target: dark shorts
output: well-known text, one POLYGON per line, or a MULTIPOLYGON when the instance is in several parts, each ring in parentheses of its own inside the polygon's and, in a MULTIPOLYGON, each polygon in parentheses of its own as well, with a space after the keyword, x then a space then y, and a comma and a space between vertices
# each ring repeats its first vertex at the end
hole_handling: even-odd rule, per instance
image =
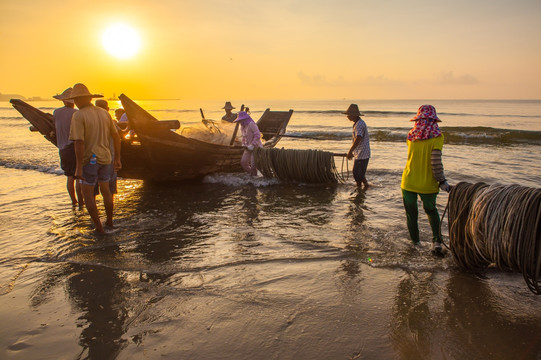
MULTIPOLYGON (((111 194, 116 194, 117 192, 117 173, 115 172, 113 172, 113 174, 109 181, 109 187, 111 194)), ((95 185, 94 194, 95 196, 99 195, 100 192, 98 183, 95 185)))
POLYGON ((108 182, 112 176, 113 172, 113 167, 112 163, 107 165, 95 164, 88 164, 83 167, 83 178, 86 179, 82 181, 82 184, 89 185, 94 185, 99 182, 108 182))
POLYGON ((63 149, 59 150, 59 152, 61 167, 64 172, 64 176, 74 176, 76 168, 76 157, 73 142, 63 149))
POLYGON ((353 172, 353 176, 356 182, 358 183, 362 182, 363 179, 365 179, 365 176, 369 159, 358 159, 354 161, 353 172))

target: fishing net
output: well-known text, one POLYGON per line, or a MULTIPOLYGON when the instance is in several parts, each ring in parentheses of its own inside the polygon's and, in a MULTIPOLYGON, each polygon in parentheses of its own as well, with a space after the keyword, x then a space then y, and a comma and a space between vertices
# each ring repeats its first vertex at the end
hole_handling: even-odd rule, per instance
MULTIPOLYGON (((207 120, 208 125, 200 124, 188 127, 183 127, 180 132, 181 135, 190 138, 209 143, 221 145, 229 145, 235 128, 235 124, 227 122, 216 122, 211 120, 207 120)), ((240 136, 240 130, 238 134, 240 136)))
POLYGON ((330 183, 345 182, 344 177, 342 173, 338 171, 335 165, 334 158, 335 154, 326 151, 314 150, 280 149, 274 148, 255 148, 254 153, 255 165, 265 178, 277 178, 283 181, 288 182, 319 183, 330 183))

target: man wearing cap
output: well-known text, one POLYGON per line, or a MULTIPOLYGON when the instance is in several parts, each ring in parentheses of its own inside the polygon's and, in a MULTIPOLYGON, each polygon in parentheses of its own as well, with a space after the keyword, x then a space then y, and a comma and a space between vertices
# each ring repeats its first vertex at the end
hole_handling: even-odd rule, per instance
POLYGON ((113 204, 112 195, 109 188, 109 182, 114 170, 119 170, 121 166, 120 157, 120 139, 112 118, 106 110, 92 105, 92 99, 103 95, 92 94, 84 84, 79 83, 74 85, 70 98, 74 100, 75 104, 79 109, 73 116, 69 139, 74 140, 77 163, 75 177, 81 180, 83 195, 87 209, 96 227, 96 232, 103 233, 104 229, 101 223, 94 195, 94 186, 98 182, 103 199, 107 217, 106 226, 113 227, 113 204), (110 147, 111 138, 114 144, 114 160, 110 147))
POLYGON ((74 208, 78 203, 81 210, 84 204, 80 183, 76 182, 74 177, 76 168, 76 157, 74 147, 74 143, 69 138, 72 116, 76 111, 73 100, 66 100, 71 94, 72 88, 70 87, 61 94, 54 95, 53 98, 63 101, 64 106, 53 110, 53 116, 57 143, 62 170, 67 178, 67 190, 72 202, 74 208))
POLYGON ((369 187, 369 184, 365 176, 368 163, 371 155, 368 130, 366 124, 362 118, 357 104, 351 104, 344 114, 345 114, 350 121, 354 122, 353 129, 353 143, 347 155, 347 159, 355 158, 353 169, 353 175, 358 187, 364 186, 365 189, 369 187))
POLYGON ((232 122, 234 122, 237 117, 237 115, 236 113, 232 113, 232 109, 234 109, 236 108, 232 106, 231 102, 227 101, 222 109, 224 109, 226 113, 222 118, 223 121, 232 122))

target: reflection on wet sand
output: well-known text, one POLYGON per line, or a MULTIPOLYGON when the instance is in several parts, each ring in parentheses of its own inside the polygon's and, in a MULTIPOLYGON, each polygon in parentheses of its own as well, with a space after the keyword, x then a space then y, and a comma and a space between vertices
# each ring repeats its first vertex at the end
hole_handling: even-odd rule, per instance
POLYGON ((512 295, 494 292, 484 280, 473 275, 454 270, 443 284, 442 276, 430 273, 406 273, 398 285, 393 312, 391 330, 391 338, 394 347, 403 359, 437 359, 442 358, 479 360, 488 359, 537 359, 541 354, 541 318, 535 301, 516 313, 501 312, 505 302, 514 300, 512 295), (529 310, 532 317, 524 316, 529 310))
POLYGON ((439 325, 437 321, 439 317, 431 313, 429 304, 435 291, 433 275, 428 273, 414 274, 405 274, 398 286, 393 311, 391 330, 391 337, 393 341, 393 345, 403 359, 429 359, 436 358, 442 354, 435 351, 438 345, 437 339, 434 335, 434 331, 439 325))
POLYGON ((78 358, 100 359, 115 358, 126 344, 127 340, 122 338, 126 330, 125 323, 129 315, 129 285, 123 277, 116 270, 100 266, 91 266, 73 264, 69 266, 71 273, 67 280, 66 286, 71 302, 81 313, 76 326, 81 328, 80 343, 82 350, 78 358))
POLYGON ((120 273, 114 269, 97 265, 85 265, 66 263, 51 267, 43 279, 33 290, 31 300, 32 306, 38 309, 49 301, 55 287, 65 284, 67 295, 73 308, 72 312, 80 313, 75 326, 80 329, 79 342, 82 351, 76 358, 83 359, 106 359, 115 358, 126 344, 126 339, 122 338, 126 330, 125 325, 128 314, 130 286, 120 273))
POLYGON ((449 334, 446 350, 455 358, 485 359, 489 358, 512 359, 539 359, 541 355, 541 318, 538 301, 533 298, 531 303, 526 302, 516 312, 511 309, 505 311, 504 307, 515 301, 518 294, 506 286, 504 293, 490 287, 486 280, 460 271, 454 271, 449 278, 445 290, 447 296, 444 300, 444 308, 446 315, 442 322, 447 328, 456 330, 449 334))

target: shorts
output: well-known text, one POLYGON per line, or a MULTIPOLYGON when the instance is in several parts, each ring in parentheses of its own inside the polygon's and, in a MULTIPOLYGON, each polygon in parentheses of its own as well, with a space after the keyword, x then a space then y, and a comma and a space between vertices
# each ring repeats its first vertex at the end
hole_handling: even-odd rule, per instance
POLYGON ((365 176, 369 159, 357 159, 354 161, 353 172, 353 176, 356 182, 358 183, 362 182, 363 179, 365 179, 365 176))
MULTIPOLYGON (((113 174, 109 181, 109 187, 111 194, 115 195, 118 191, 117 190, 117 173, 115 172, 113 172, 113 174)), ((94 190, 94 195, 96 196, 100 194, 99 184, 96 184, 94 190)))
POLYGON ((94 185, 99 182, 108 182, 111 177, 113 173, 113 164, 111 163, 106 165, 98 164, 88 164, 83 167, 83 178, 85 179, 80 182, 85 185, 94 185))
POLYGON ((74 176, 76 169, 76 157, 73 142, 63 149, 59 150, 60 161, 61 167, 64 172, 64 176, 74 176))

